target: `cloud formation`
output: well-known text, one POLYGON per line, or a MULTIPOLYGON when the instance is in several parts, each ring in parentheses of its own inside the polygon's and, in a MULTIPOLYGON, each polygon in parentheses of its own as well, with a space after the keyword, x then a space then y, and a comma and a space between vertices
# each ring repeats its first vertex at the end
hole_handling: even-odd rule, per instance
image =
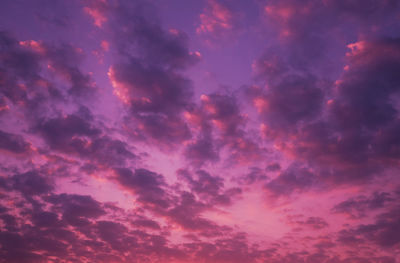
POLYGON ((400 196, 399 166, 400 150, 400 30, 398 20, 400 6, 397 0, 326 0, 322 1, 306 0, 233 1, 217 0, 189 1, 95 0, 73 1, 18 1, 4 0, 0 9, 0 199, 0 262, 85 262, 260 263, 394 263, 399 261, 400 210, 397 201, 400 196))

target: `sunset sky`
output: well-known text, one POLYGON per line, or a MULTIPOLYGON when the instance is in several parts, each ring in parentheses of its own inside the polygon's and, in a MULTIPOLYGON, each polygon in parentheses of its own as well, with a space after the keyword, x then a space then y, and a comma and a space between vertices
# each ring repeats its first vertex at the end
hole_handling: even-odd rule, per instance
POLYGON ((0 263, 7 263, 262 263, 400 263, 400 0, 0 0, 0 263))

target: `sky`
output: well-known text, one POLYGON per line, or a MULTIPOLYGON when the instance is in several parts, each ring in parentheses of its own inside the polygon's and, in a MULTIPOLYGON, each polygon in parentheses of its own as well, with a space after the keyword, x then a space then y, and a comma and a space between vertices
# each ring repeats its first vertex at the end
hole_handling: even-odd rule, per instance
POLYGON ((400 4, 397 0, 1 0, 0 5, 0 263, 70 263, 74 262, 129 263, 400 263, 400 4))

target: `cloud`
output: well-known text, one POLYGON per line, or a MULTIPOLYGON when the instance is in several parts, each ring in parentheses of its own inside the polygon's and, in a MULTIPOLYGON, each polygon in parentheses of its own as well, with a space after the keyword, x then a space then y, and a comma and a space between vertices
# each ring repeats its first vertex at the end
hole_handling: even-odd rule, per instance
POLYGON ((224 185, 224 178, 217 176, 213 176, 205 171, 203 170, 198 170, 193 174, 187 171, 183 170, 178 170, 178 178, 179 178, 186 182, 190 189, 190 193, 195 193, 199 198, 203 202, 207 203, 208 206, 221 205, 230 205, 234 197, 241 194, 241 188, 233 188, 223 191, 224 185))
POLYGON ((130 106, 133 114, 149 113, 168 114, 178 113, 188 106, 188 102, 192 95, 191 85, 189 81, 172 71, 164 71, 156 66, 146 67, 138 61, 133 60, 128 64, 115 65, 110 68, 109 75, 110 79, 113 84, 116 95, 125 103, 130 106))
POLYGON ((192 143, 188 144, 184 151, 184 156, 194 164, 194 165, 199 166, 207 162, 215 162, 219 160, 219 152, 216 146, 214 144, 216 143, 209 136, 205 135, 204 135, 192 142, 192 143))
POLYGON ((318 70, 324 69, 323 74, 330 75, 332 68, 323 63, 331 60, 328 52, 335 53, 344 51, 339 47, 344 44, 341 39, 348 39, 350 35, 355 38, 361 33, 372 35, 379 35, 380 31, 385 31, 385 26, 391 28, 399 6, 396 1, 386 1, 383 3, 378 0, 372 0, 367 2, 357 1, 311 1, 306 1, 287 0, 283 1, 265 1, 264 9, 268 27, 270 32, 275 34, 278 38, 279 45, 283 45, 283 52, 280 56, 289 58, 289 64, 299 70, 309 69, 318 70), (314 22, 319 20, 319 24, 314 22))
POLYGON ((23 194, 29 196, 44 194, 51 192, 53 188, 53 184, 52 184, 50 179, 42 175, 37 171, 30 171, 28 172, 14 175, 11 179, 12 189, 20 191, 23 194))
POLYGON ((83 142, 82 140, 77 138, 76 136, 83 136, 94 137, 100 134, 100 130, 92 126, 90 122, 77 115, 68 115, 68 116, 46 120, 41 121, 36 128, 37 131, 42 134, 44 138, 52 148, 57 149, 64 149, 68 152, 68 148, 79 147, 83 142))
POLYGON ((182 2, 111 0, 73 1, 67 6, 58 1, 4 1, 4 8, 0 10, 0 24, 13 33, 0 32, 0 150, 3 155, 0 159, 0 262, 185 262, 220 263, 236 262, 307 263, 394 263, 399 245, 399 209, 396 200, 399 196, 396 176, 400 151, 399 92, 400 42, 397 36, 399 3, 395 0, 349 0, 299 1, 295 0, 241 1, 207 0, 202 3, 182 2), (235 56, 228 61, 192 50, 203 40, 212 46, 237 42, 229 47, 235 56), (223 77, 230 87, 218 93, 212 83, 203 79, 204 70, 223 77), (254 81, 242 87, 234 80, 247 78, 251 66, 254 72, 254 81), (234 63, 239 65, 231 75, 226 75, 234 63), (269 206, 282 200, 283 206, 269 206), (247 37, 235 42, 244 32, 247 37), (252 65, 245 64, 258 56, 252 65), (50 26, 57 31, 45 31, 50 26))
POLYGON ((95 219, 105 214, 105 212, 100 203, 95 200, 90 196, 86 195, 66 194, 61 194, 59 195, 51 195, 46 197, 46 201, 54 205, 54 211, 58 211, 62 213, 62 218, 69 224, 73 226, 82 227, 86 226, 90 224, 90 219, 95 219))
POLYGON ((67 44, 51 45, 43 41, 28 40, 22 41, 18 41, 12 34, 5 32, 0 32, 0 39, 1 47, 0 51, 2 59, 0 65, 0 79, 2 84, 0 87, 0 92, 2 96, 2 101, 7 105, 2 107, 2 112, 15 106, 15 111, 21 110, 26 118, 26 122, 32 125, 40 118, 46 117, 52 113, 56 115, 64 104, 60 103, 69 101, 72 105, 82 104, 89 94, 95 97, 97 89, 90 75, 82 72, 79 66, 83 58, 82 50, 67 44))
POLYGON ((275 130, 286 130, 296 126, 297 122, 313 120, 321 111, 324 94, 322 89, 318 85, 317 81, 311 76, 304 76, 290 75, 285 77, 277 83, 271 83, 266 89, 254 88, 250 91, 250 96, 255 106, 265 122, 267 129, 275 130))
POLYGON ((159 230, 162 228, 160 226, 156 221, 148 219, 144 219, 140 218, 141 219, 137 219, 132 222, 132 225, 144 228, 159 230))
POLYGON ((164 189, 166 186, 163 176, 150 171, 145 169, 136 169, 133 173, 131 170, 124 168, 116 168, 115 171, 115 180, 124 188, 131 191, 138 196, 137 201, 141 203, 145 206, 150 206, 151 209, 159 210, 163 210, 167 208, 171 205, 169 199, 168 193, 164 189))
POLYGON ((21 135, 17 135, 10 133, 5 132, 0 130, 0 149, 3 149, 10 152, 19 154, 24 153, 26 153, 30 151, 30 144, 24 140, 24 139, 21 135))
POLYGON ((106 17, 108 7, 107 6, 107 1, 99 0, 91 0, 89 1, 85 1, 86 6, 83 8, 84 12, 88 14, 93 20, 94 24, 95 25, 100 28, 102 28, 104 23, 108 21, 107 15, 106 17))
MULTIPOLYGON (((55 74, 63 81, 69 84, 69 86, 66 94, 77 98, 88 94, 89 93, 93 94, 96 89, 95 85, 91 79, 90 74, 84 74, 78 67, 82 60, 82 50, 71 45, 65 44, 56 46, 45 43, 32 40, 25 41, 20 41, 19 44, 30 51, 34 52, 39 60, 38 62, 47 61, 47 69, 50 74, 55 74)), ((65 91, 61 89, 59 90, 50 90, 50 95, 57 96, 65 96, 65 91)), ((49 85, 44 78, 38 82, 46 87, 49 85)), ((46 78, 46 75, 42 76, 46 78)))
POLYGON ((340 78, 332 86, 332 93, 325 83, 318 81, 313 78, 297 77, 293 79, 284 73, 279 73, 277 79, 270 79, 266 89, 254 87, 249 89, 248 93, 258 111, 263 122, 261 130, 266 139, 273 141, 276 147, 285 154, 296 161, 304 162, 323 175, 317 180, 329 184, 355 183, 379 175, 389 162, 393 161, 397 155, 396 140, 394 134, 398 126, 395 94, 398 92, 398 77, 394 73, 399 66, 398 62, 399 47, 397 39, 384 38, 376 40, 365 40, 349 45, 350 50, 346 57, 348 65, 340 78), (284 81, 279 79, 285 75, 284 81), (330 99, 324 97, 329 95, 330 99))
POLYGON ((357 196, 344 201, 336 205, 332 208, 332 212, 337 213, 343 213, 355 218, 365 217, 370 211, 383 208, 389 203, 393 202, 394 200, 391 194, 386 192, 374 192, 370 197, 362 196, 357 196))
POLYGON ((200 108, 187 112, 186 117, 191 125, 198 134, 197 138, 186 148, 185 157, 197 164, 202 164, 208 161, 216 161, 220 150, 225 146, 230 152, 229 157, 231 162, 235 162, 248 163, 260 159, 263 154, 263 149, 260 147, 251 139, 246 135, 245 126, 246 120, 245 115, 240 112, 240 107, 236 97, 232 95, 225 95, 217 93, 207 94, 201 95, 201 103, 200 108), (196 152, 193 150, 205 150, 212 151, 213 155, 204 156, 204 158, 200 159, 202 152, 196 152), (202 145, 203 147, 193 148, 197 145, 202 145))
POLYGON ((311 171, 307 167, 302 167, 296 164, 293 164, 285 170, 280 173, 279 176, 273 179, 266 184, 265 184, 264 188, 268 193, 271 197, 278 198, 282 196, 285 197, 297 192, 301 192, 310 189, 317 181, 317 176, 311 171))
POLYGON ((166 148, 189 139, 191 135, 182 117, 183 112, 191 105, 193 90, 191 81, 184 77, 181 71, 186 69, 198 61, 200 56, 198 52, 190 52, 188 48, 187 37, 184 33, 175 30, 169 31, 162 28, 157 18, 151 19, 148 13, 155 11, 151 5, 142 3, 134 4, 119 2, 109 6, 109 15, 112 19, 109 25, 113 36, 112 43, 116 45, 119 54, 124 58, 111 65, 108 74, 116 95, 126 106, 129 112, 126 119, 127 124, 138 121, 137 125, 128 125, 132 131, 132 136, 162 148, 166 148))
POLYGON ((235 37, 239 34, 240 30, 240 25, 241 15, 237 12, 233 11, 232 7, 225 2, 218 0, 208 0, 207 5, 204 9, 200 16, 200 24, 196 29, 196 33, 205 38, 209 44, 219 43, 228 41, 235 37))
POLYGON ((250 167, 249 169, 250 171, 242 176, 238 177, 236 180, 241 184, 245 185, 249 185, 253 184, 257 182, 257 183, 265 181, 269 178, 263 170, 257 167, 250 167))
POLYGON ((388 248, 393 247, 400 242, 399 236, 395 234, 400 227, 399 215, 399 211, 398 207, 395 207, 390 210, 379 215, 374 223, 358 225, 357 227, 347 230, 341 230, 338 241, 342 242, 351 243, 364 243, 371 242, 375 243, 383 248, 388 248))
POLYGON ((329 225, 323 218, 319 217, 309 217, 306 219, 305 220, 297 219, 294 217, 293 218, 289 216, 288 217, 290 224, 296 225, 301 228, 300 229, 296 229, 293 231, 300 231, 303 229, 300 227, 304 227, 315 230, 319 230, 328 227, 329 225))

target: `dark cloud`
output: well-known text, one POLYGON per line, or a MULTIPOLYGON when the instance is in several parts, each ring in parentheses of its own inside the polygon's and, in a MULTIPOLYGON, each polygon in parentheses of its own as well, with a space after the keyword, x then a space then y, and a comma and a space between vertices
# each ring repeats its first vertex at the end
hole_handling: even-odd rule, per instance
POLYGON ((42 0, 36 2, 4 0, 1 21, 16 34, 0 32, 0 124, 0 151, 5 154, 0 161, 0 262, 166 262, 237 263, 241 262, 302 263, 394 263, 399 244, 400 216, 396 201, 398 192, 389 193, 389 188, 395 187, 400 151, 399 93, 400 41, 396 37, 399 6, 397 0, 329 0, 321 1, 273 0, 257 2, 212 0, 202 3, 112 0, 72 1, 68 7, 58 1, 42 0), (181 24, 188 17, 201 17, 197 33, 208 41, 231 41, 240 34, 242 14, 251 11, 246 36, 226 47, 239 58, 238 63, 262 54, 254 63, 255 85, 244 90, 259 112, 259 121, 254 118, 256 112, 248 109, 234 83, 228 93, 214 92, 211 83, 246 78, 246 65, 232 70, 227 60, 214 55, 214 50, 205 48, 202 55, 189 49, 197 46, 195 32, 187 35, 172 25, 187 29, 196 24, 181 24), (346 199, 332 208, 336 222, 319 212, 315 215, 312 198, 289 198, 309 190, 326 191, 318 203, 330 202, 326 199, 346 191, 346 199), (265 194, 268 202, 285 200, 285 207, 272 208, 256 202, 265 194), (260 12, 267 16, 267 34, 254 24, 260 12), (285 222, 274 222, 283 213, 305 213, 290 218, 285 222), (264 35, 268 37, 265 53, 256 50, 264 35), (93 56, 100 45, 104 54, 98 65, 93 56), (159 21, 155 4, 163 7, 161 15, 167 22, 159 21), (204 72, 217 77, 211 81, 202 77, 204 72), (49 25, 56 26, 59 32, 46 32, 49 25), (199 92, 205 93, 197 103, 193 95, 199 92), (208 60, 189 71, 203 57, 208 60), (357 195, 372 189, 377 190, 370 195, 357 195), (254 217, 271 212, 271 218, 254 217), (112 196, 117 190, 114 183, 124 192, 112 196), (96 105, 97 96, 101 96, 102 104, 96 105), (114 101, 111 88, 120 101, 114 101), (85 25, 92 17, 94 24, 85 25), (299 240, 307 245, 296 246, 299 240))
POLYGON ((201 260, 208 263, 215 262, 221 262, 225 263, 230 262, 236 263, 243 262, 256 262, 256 258, 263 258, 261 253, 248 245, 248 241, 246 235, 242 233, 238 233, 236 234, 227 236, 226 238, 221 238, 217 239, 215 243, 200 242, 192 243, 190 245, 190 249, 193 250, 193 254, 194 260, 201 260))
POLYGON ((18 262, 39 262, 43 260, 43 256, 37 253, 33 252, 24 238, 20 235, 16 233, 4 232, 0 232, 0 242, 2 245, 1 254, 4 261, 13 262, 17 263, 18 262))
POLYGON ((45 194, 50 192, 54 189, 50 179, 45 176, 47 175, 41 175, 39 171, 30 171, 28 172, 14 175, 11 179, 12 189, 20 191, 23 195, 31 196, 45 194))
POLYGON ((280 173, 279 176, 273 179, 267 183, 264 187, 267 192, 273 197, 287 196, 293 193, 300 192, 307 190, 313 186, 316 182, 317 176, 311 171, 308 168, 293 164, 285 170, 280 173))
POLYGON ((277 35, 279 40, 277 45, 282 57, 287 57, 289 64, 297 70, 303 71, 311 68, 318 71, 322 69, 326 75, 331 74, 330 70, 336 72, 337 69, 330 67, 331 59, 327 54, 338 54, 342 55, 343 49, 340 45, 346 44, 342 39, 356 39, 360 33, 371 34, 380 34, 380 30, 385 33, 385 26, 389 28, 392 27, 395 20, 396 12, 400 6, 396 0, 382 2, 378 0, 371 0, 366 2, 360 1, 339 1, 331 0, 322 2, 310 0, 300 2, 295 0, 286 0, 284 1, 266 1, 265 9, 265 13, 270 30, 277 35), (314 22, 319 20, 319 24, 314 22), (377 24, 381 28, 376 28, 377 24))
POLYGON ((145 169, 136 169, 133 173, 131 170, 124 168, 116 168, 115 171, 115 180, 124 188, 133 192, 137 196, 137 200, 145 206, 149 206, 155 209, 165 209, 170 206, 170 202, 168 194, 164 188, 167 187, 163 176, 150 171, 145 169))
POLYGON ((382 192, 374 192, 370 197, 363 196, 357 196, 344 201, 336 205, 332 208, 332 212, 337 213, 344 213, 354 218, 365 217, 370 211, 379 209, 384 208, 387 204, 392 202, 395 200, 390 193, 382 192))
POLYGON ((223 191, 223 180, 218 177, 214 177, 203 171, 196 172, 197 179, 185 171, 180 171, 179 176, 188 183, 191 192, 175 192, 165 182, 163 176, 144 169, 137 169, 133 172, 125 168, 119 168, 115 170, 115 180, 124 188, 130 191, 136 196, 136 200, 141 204, 141 207, 150 211, 155 215, 167 218, 170 223, 176 224, 189 231, 199 231, 205 235, 216 235, 222 231, 227 231, 227 227, 217 225, 212 221, 202 217, 202 213, 213 208, 216 205, 230 205, 232 197, 241 194, 240 189, 233 188, 223 191))
POLYGON ((253 103, 259 112, 266 126, 266 134, 270 129, 272 134, 267 134, 272 137, 274 132, 284 133, 296 128, 299 122, 309 121, 318 116, 322 109, 322 104, 324 96, 324 92, 318 84, 317 80, 312 76, 288 75, 276 83, 272 83, 265 89, 255 87, 248 91, 253 103))
POLYGON ((203 202, 207 202, 209 206, 218 205, 230 205, 233 198, 241 193, 241 188, 233 188, 223 191, 224 187, 224 181, 223 177, 213 176, 202 169, 193 174, 187 171, 183 170, 178 170, 178 178, 184 180, 188 185, 192 193, 195 193, 203 202))
POLYGON ((237 98, 233 96, 219 94, 217 93, 206 95, 201 96, 201 105, 202 109, 205 113, 208 119, 214 121, 214 125, 219 129, 223 136, 229 137, 238 135, 238 134, 242 133, 241 126, 244 122, 243 116, 241 116, 237 98))
POLYGON ((400 242, 400 238, 398 237, 397 233, 400 228, 399 211, 400 211, 398 207, 395 207, 390 210, 379 215, 374 223, 358 225, 357 227, 346 230, 340 231, 338 241, 340 242, 347 243, 364 244, 362 243, 372 242, 377 244, 383 248, 389 248, 393 247, 400 242))
POLYGON ((396 134, 398 123, 397 101, 396 96, 400 81, 395 73, 398 68, 399 44, 397 39, 384 38, 377 40, 365 40, 349 45, 350 50, 346 57, 348 64, 340 79, 335 82, 333 92, 326 93, 325 85, 311 78, 304 82, 292 82, 290 77, 286 80, 273 80, 265 91, 259 88, 250 88, 249 93, 264 122, 262 129, 263 134, 269 139, 284 153, 308 164, 319 174, 324 174, 318 179, 329 184, 362 182, 380 174, 389 163, 395 161, 397 157, 397 138, 396 134), (329 95, 331 99, 324 101, 324 97, 329 95), (285 83, 289 86, 279 86, 285 83), (276 81, 278 85, 274 86, 276 81))
POLYGON ((199 60, 199 54, 190 52, 188 48, 188 38, 185 33, 178 30, 165 30, 162 26, 157 16, 157 10, 149 3, 142 1, 133 2, 123 1, 116 1, 115 5, 109 5, 110 28, 115 37, 114 40, 121 54, 139 58, 140 61, 146 65, 158 65, 165 69, 184 69, 195 63, 199 60))
POLYGON ((109 75, 113 83, 117 95, 130 106, 133 114, 159 113, 160 114, 173 114, 181 111, 187 107, 192 95, 192 90, 190 81, 184 78, 179 74, 170 70, 165 70, 155 65, 147 66, 143 65, 140 61, 132 59, 130 63, 113 65, 109 72, 109 75))
POLYGON ((206 172, 207 171, 200 170, 193 174, 183 170, 178 171, 178 176, 187 182, 192 191, 200 195, 212 196, 216 196, 224 185, 223 178, 217 176, 213 176, 206 172))
POLYGON ((49 62, 48 67, 51 73, 58 75, 62 80, 68 83, 67 94, 72 96, 77 99, 79 99, 87 95, 94 96, 96 91, 96 87, 94 83, 91 78, 90 74, 86 74, 81 71, 78 66, 81 64, 83 59, 82 50, 76 47, 66 44, 58 46, 52 46, 44 44, 40 44, 40 48, 42 49, 43 55, 49 62))
POLYGON ((179 225, 188 231, 194 231, 201 232, 198 234, 208 237, 217 236, 229 231, 231 229, 228 227, 220 226, 214 222, 202 216, 201 213, 211 208, 210 205, 197 200, 196 199, 195 195, 189 192, 183 192, 179 197, 178 203, 173 207, 167 211, 165 211, 165 215, 168 216, 169 220, 173 223, 179 225))
POLYGON ((0 55, 1 59, 0 66, 0 91, 4 96, 14 103, 19 103, 24 102, 28 99, 27 97, 26 84, 30 85, 35 81, 40 79, 39 74, 40 67, 39 62, 39 57, 29 50, 20 46, 17 40, 9 33, 2 31, 0 33, 0 55))
POLYGON ((275 172, 281 170, 281 167, 279 163, 272 163, 268 165, 267 166, 265 169, 266 171, 271 172, 275 172))
POLYGON ((119 2, 114 6, 110 6, 110 30, 115 35, 114 41, 119 51, 125 58, 111 66, 109 72, 109 77, 113 85, 115 93, 128 108, 130 118, 126 118, 129 123, 132 117, 138 123, 133 127, 135 135, 141 139, 149 138, 149 143, 161 143, 160 147, 181 142, 190 138, 191 134, 181 116, 191 103, 193 91, 191 82, 182 75, 181 71, 196 62, 200 58, 198 54, 189 52, 187 45, 187 37, 182 33, 174 30, 169 32, 163 29, 156 18, 150 19, 147 12, 155 13, 150 5, 142 3, 136 4, 119 2))
POLYGON ((329 225, 323 218, 317 217, 309 217, 305 220, 298 220, 294 222, 296 224, 300 226, 303 226, 316 230, 322 229, 328 227, 329 225))
POLYGON ((240 184, 249 185, 253 184, 257 182, 262 182, 268 180, 268 178, 269 178, 261 168, 256 167, 252 167, 248 169, 251 170, 246 174, 238 178, 237 179, 240 184))
POLYGON ((42 228, 40 227, 50 228, 60 226, 60 223, 62 222, 59 221, 58 214, 50 212, 42 211, 40 212, 36 212, 32 214, 32 223, 37 227, 42 228))
POLYGON ((362 1, 358 0, 354 1, 347 1, 343 0, 337 1, 329 0, 331 1, 327 1, 327 5, 334 8, 335 10, 340 12, 344 15, 354 16, 355 18, 365 20, 367 21, 373 19, 385 18, 386 15, 391 14, 399 7, 399 3, 397 1, 393 0, 386 1, 382 3, 382 2, 375 0, 362 1))
POLYGON ((145 228, 159 230, 161 229, 160 225, 155 221, 153 220, 141 218, 140 218, 133 221, 132 224, 134 226, 145 228))
POLYGON ((205 135, 198 138, 193 142, 188 145, 185 149, 183 155, 184 153, 185 159, 186 158, 191 161, 194 165, 199 166, 207 162, 215 162, 219 160, 219 152, 216 146, 214 145, 215 143, 210 136, 205 135))
POLYGON ((12 232, 16 231, 17 229, 18 224, 17 223, 16 217, 13 216, 9 214, 4 214, 0 215, 0 221, 1 219, 5 227, 5 230, 12 232))
POLYGON ((400 80, 395 72, 400 66, 398 59, 400 55, 400 41, 397 39, 382 39, 375 41, 360 41, 354 44, 350 45, 351 51, 348 55, 349 65, 348 69, 338 83, 338 98, 332 102, 331 108, 332 116, 337 124, 346 129, 355 128, 360 128, 375 129, 393 121, 396 115, 396 111, 389 99, 390 95, 398 91, 398 84, 400 80))
POLYGON ((96 90, 89 74, 83 74, 78 65, 82 62, 82 50, 67 44, 57 46, 53 46, 42 42, 33 40, 19 41, 9 33, 0 32, 0 56, 2 59, 0 65, 0 92, 13 103, 28 109, 27 114, 37 113, 41 115, 45 112, 38 111, 43 109, 51 99, 64 100, 71 98, 82 101, 81 96, 89 94, 94 95, 96 90))
POLYGON ((111 166, 118 165, 122 165, 128 160, 134 160, 138 157, 131 152, 131 147, 126 143, 108 136, 101 134, 103 133, 94 122, 93 117, 89 111, 89 115, 78 113, 56 118, 40 120, 33 131, 40 133, 50 148, 64 153, 73 154, 86 160, 91 163, 111 166))
POLYGON ((395 102, 392 102, 391 95, 397 93, 400 81, 398 77, 394 72, 400 67, 398 60, 400 48, 398 39, 382 39, 377 41, 361 41, 349 46, 353 49, 348 55, 349 67, 337 84, 337 96, 327 105, 329 110, 333 127, 331 133, 338 132, 339 136, 328 135, 336 139, 339 145, 343 144, 343 147, 332 148, 333 153, 337 150, 337 156, 341 156, 356 162, 368 160, 370 161, 379 161, 383 159, 390 159, 392 154, 396 156, 395 152, 391 151, 383 153, 382 149, 386 147, 385 143, 390 143, 393 150, 395 147, 396 140, 393 141, 391 133, 397 124, 395 102), (345 153, 350 150, 353 152, 350 156, 345 153), (387 136, 381 136, 382 133, 387 136), (346 147, 352 145, 352 147, 346 147))
MULTIPOLYGON (((213 93, 208 95, 202 95, 200 109, 201 113, 195 112, 188 115, 189 121, 196 118, 200 118, 200 122, 195 125, 200 125, 200 135, 195 144, 200 143, 203 138, 207 138, 207 144, 218 152, 223 147, 227 147, 230 152, 229 158, 231 163, 237 162, 248 163, 252 161, 259 160, 264 153, 262 147, 256 144, 254 140, 247 135, 245 129, 246 119, 245 115, 241 113, 237 97, 233 95, 226 95, 218 93, 213 93)), ((207 159, 201 160, 206 161, 207 159)))
POLYGON ((138 157, 133 153, 132 153, 129 147, 126 143, 119 140, 111 138, 107 136, 102 136, 91 141, 89 147, 85 147, 85 150, 78 153, 82 156, 85 156, 89 160, 94 160, 100 164, 106 164, 110 166, 120 165, 124 165, 128 160, 135 161, 138 157))
POLYGON ((30 144, 27 142, 25 140, 21 135, 18 135, 10 133, 5 132, 0 130, 0 149, 3 149, 8 151, 11 152, 19 154, 21 153, 25 153, 29 152, 30 148, 30 144))
POLYGON ((135 245, 136 241, 134 238, 129 238, 131 239, 125 237, 124 233, 129 230, 124 226, 122 224, 110 221, 96 221, 96 227, 99 233, 99 237, 106 242, 115 250, 123 252, 128 250, 131 247, 135 245))
POLYGON ((56 118, 47 120, 43 120, 37 125, 36 129, 44 138, 48 143, 51 148, 64 150, 68 152, 75 148, 83 147, 85 140, 78 137, 81 136, 94 137, 100 134, 100 130, 92 126, 90 122, 81 117, 77 115, 68 115, 64 117, 56 118))
POLYGON ((90 219, 95 219, 105 214, 105 212, 101 204, 95 200, 91 196, 83 195, 61 194, 59 195, 52 195, 46 198, 48 202, 54 205, 54 210, 62 213, 62 219, 72 226, 83 227, 90 225, 90 219))

